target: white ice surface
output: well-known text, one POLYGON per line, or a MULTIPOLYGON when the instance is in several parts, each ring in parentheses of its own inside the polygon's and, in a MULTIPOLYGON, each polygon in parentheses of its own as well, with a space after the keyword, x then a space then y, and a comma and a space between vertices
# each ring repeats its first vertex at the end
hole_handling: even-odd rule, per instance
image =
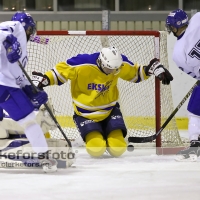
POLYGON ((75 199, 80 200, 105 200, 109 199, 116 200, 130 200, 179 200, 200 199, 200 160, 192 163, 184 162, 178 162, 174 161, 174 156, 159 156, 155 154, 155 149, 151 148, 139 149, 135 148, 134 152, 126 152, 121 158, 112 158, 108 155, 105 154, 102 158, 98 159, 91 158, 85 151, 84 148, 75 148, 77 157, 76 162, 72 168, 64 169, 60 169, 57 173, 49 174, 45 174, 39 169, 35 170, 19 169, 0 169, 0 200, 71 200, 75 199))

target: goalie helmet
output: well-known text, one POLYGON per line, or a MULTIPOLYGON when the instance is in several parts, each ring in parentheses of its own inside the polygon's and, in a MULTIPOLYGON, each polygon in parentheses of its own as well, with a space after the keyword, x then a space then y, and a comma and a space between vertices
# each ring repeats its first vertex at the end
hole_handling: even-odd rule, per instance
POLYGON ((189 24, 187 13, 180 9, 176 9, 178 10, 175 10, 169 13, 169 14, 166 19, 166 28, 169 33, 172 31, 172 27, 178 28, 177 29, 182 27, 186 25, 188 25, 188 22, 189 24))
POLYGON ((101 63, 101 67, 104 68, 113 69, 117 69, 121 67, 122 63, 123 62, 122 57, 118 50, 116 49, 118 48, 112 47, 108 47, 106 48, 102 48, 101 53, 100 51, 99 59, 101 63))
POLYGON ((29 13, 21 12, 17 12, 12 16, 11 21, 19 21, 22 25, 24 28, 27 36, 27 40, 29 40, 30 36, 33 35, 33 37, 36 33, 36 25, 33 19, 29 13))

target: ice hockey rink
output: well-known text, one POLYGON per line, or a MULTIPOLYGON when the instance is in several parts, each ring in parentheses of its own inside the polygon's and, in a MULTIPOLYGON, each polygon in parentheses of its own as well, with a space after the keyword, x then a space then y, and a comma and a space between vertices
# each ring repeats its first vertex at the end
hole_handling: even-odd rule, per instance
MULTIPOLYGON (((175 155, 169 155, 159 156, 155 154, 155 148, 137 148, 132 152, 126 152, 121 158, 112 158, 106 154, 101 158, 97 159, 92 158, 85 152, 84 148, 74 147, 77 156, 75 164, 71 168, 65 169, 59 169, 57 173, 46 174, 40 169, 0 169, 0 184, 1 188, 0 197, 1 200, 19 200, 25 199, 34 200, 38 199, 41 200, 71 200, 75 199, 80 200, 93 199, 98 200, 111 199, 116 200, 120 199, 155 200, 177 200, 200 199, 199 195, 200 183, 200 159, 196 162, 178 162, 174 161, 175 155)), ((187 133, 182 131, 181 134, 187 137, 187 133)))

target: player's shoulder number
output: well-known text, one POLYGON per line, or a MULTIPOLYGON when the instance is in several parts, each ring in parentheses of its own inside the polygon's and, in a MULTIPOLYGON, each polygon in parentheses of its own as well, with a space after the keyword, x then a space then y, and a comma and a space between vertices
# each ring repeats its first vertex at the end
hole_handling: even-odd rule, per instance
POLYGON ((200 60, 200 39, 191 50, 188 55, 193 58, 198 58, 196 59, 200 60))

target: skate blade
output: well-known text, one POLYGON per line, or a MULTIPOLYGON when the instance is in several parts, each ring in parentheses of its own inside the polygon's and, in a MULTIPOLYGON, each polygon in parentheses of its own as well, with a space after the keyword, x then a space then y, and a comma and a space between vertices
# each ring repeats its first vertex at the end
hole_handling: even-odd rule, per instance
POLYGON ((197 160, 197 155, 193 154, 189 154, 189 156, 190 157, 186 158, 182 155, 177 155, 175 159, 176 161, 181 162, 196 162, 197 160))

